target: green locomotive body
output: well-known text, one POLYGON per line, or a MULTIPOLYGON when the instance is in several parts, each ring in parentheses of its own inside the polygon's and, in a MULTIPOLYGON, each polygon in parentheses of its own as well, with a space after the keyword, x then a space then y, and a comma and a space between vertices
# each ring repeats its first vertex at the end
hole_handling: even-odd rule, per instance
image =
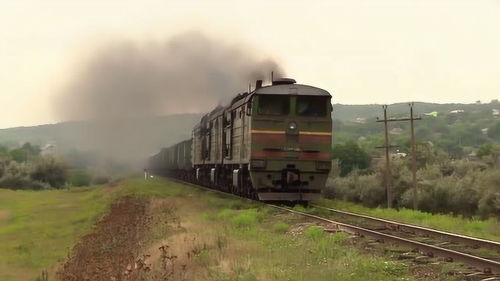
POLYGON ((262 82, 258 80, 254 91, 239 95, 232 100, 231 104, 225 107, 218 107, 203 117, 193 130, 192 139, 172 146, 150 158, 150 169, 154 172, 166 174, 236 194, 265 201, 307 201, 319 198, 331 168, 331 143, 332 139, 331 96, 327 91, 315 87, 297 84, 291 79, 281 79, 266 87, 261 87, 262 82))

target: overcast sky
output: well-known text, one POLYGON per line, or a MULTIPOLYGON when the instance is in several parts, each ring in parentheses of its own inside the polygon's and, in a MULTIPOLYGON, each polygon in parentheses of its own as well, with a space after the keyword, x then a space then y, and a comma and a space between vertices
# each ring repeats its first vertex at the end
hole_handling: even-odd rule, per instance
POLYGON ((324 88, 333 94, 335 103, 361 104, 409 101, 447 102, 487 102, 500 97, 500 0, 406 0, 280 1, 258 0, 244 1, 146 0, 134 1, 118 0, 3 0, 0 11, 0 128, 60 122, 54 111, 54 98, 75 74, 75 70, 99 47, 112 40, 130 40, 141 43, 161 41, 181 32, 198 30, 232 44, 244 44, 251 47, 257 55, 275 58, 288 74, 299 82, 324 88))

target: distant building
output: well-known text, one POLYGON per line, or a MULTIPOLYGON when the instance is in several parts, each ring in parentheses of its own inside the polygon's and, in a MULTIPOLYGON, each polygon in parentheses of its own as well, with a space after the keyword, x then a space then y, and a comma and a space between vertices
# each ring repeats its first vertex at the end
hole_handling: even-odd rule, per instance
POLYGON ((366 118, 361 117, 357 117, 355 120, 356 123, 358 123, 362 124, 366 123, 366 118))
POLYGON ((495 118, 496 117, 500 116, 500 110, 498 109, 492 109, 492 114, 495 118))
POLYGON ((401 158, 405 158, 407 155, 407 153, 402 152, 399 152, 391 154, 391 158, 396 159, 401 158))
POLYGON ((393 135, 399 135, 403 133, 403 129, 401 128, 394 128, 390 130, 389 133, 393 135))
POLYGON ((481 133, 484 135, 488 135, 489 128, 483 128, 482 130, 481 128, 481 133))
POLYGON ((477 155, 476 152, 473 151, 466 155, 466 159, 472 160, 477 159, 477 155))
POLYGON ((56 151, 56 145, 54 144, 49 143, 45 145, 41 148, 41 150, 40 154, 43 155, 51 155, 55 153, 56 151))

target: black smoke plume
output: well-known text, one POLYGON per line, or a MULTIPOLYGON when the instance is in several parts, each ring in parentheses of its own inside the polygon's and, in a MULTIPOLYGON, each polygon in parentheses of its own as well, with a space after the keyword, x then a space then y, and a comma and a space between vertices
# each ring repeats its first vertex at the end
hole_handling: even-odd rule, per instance
POLYGON ((212 38, 198 32, 191 32, 175 36, 163 42, 142 43, 126 42, 116 42, 96 51, 94 55, 75 72, 74 79, 67 84, 56 102, 56 112, 62 120, 89 120, 86 125, 80 124, 74 134, 62 141, 66 146, 86 151, 94 151, 102 157, 129 163, 144 159, 161 148, 190 137, 193 124, 199 119, 199 113, 208 112, 219 104, 224 104, 237 94, 248 90, 248 83, 254 83, 258 79, 269 80, 271 71, 275 71, 275 77, 280 76, 283 72, 280 66, 270 58, 259 56, 245 44, 231 45, 212 38), (181 113, 198 113, 198 115, 187 115, 164 119, 155 116, 168 115, 181 113))
POLYGON ((242 44, 238 45, 225 44, 200 33, 192 32, 175 36, 162 43, 139 44, 131 42, 118 42, 99 50, 80 71, 64 91, 57 110, 61 118, 74 120, 130 118, 177 113, 191 113, 208 111, 219 103, 223 103, 238 93, 246 91, 249 83, 255 83, 255 80, 269 78, 271 71, 283 73, 281 67, 273 60, 256 56, 242 44))

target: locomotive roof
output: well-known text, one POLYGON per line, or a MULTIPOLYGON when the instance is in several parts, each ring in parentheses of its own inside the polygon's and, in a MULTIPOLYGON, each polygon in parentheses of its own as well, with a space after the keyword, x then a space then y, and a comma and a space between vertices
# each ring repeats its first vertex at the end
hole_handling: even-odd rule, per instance
POLYGON ((300 95, 323 96, 331 96, 329 92, 325 90, 315 87, 306 85, 298 84, 285 84, 281 85, 272 85, 263 87, 258 89, 253 92, 256 94, 267 94, 288 95, 300 95))
POLYGON ((315 87, 307 85, 292 83, 294 84, 282 84, 265 86, 257 89, 250 93, 246 93, 240 94, 240 99, 234 99, 229 106, 223 107, 219 105, 210 112, 206 114, 202 117, 200 123, 195 124, 194 130, 200 128, 200 124, 213 119, 217 116, 222 115, 224 111, 235 106, 239 107, 240 106, 248 101, 255 94, 283 95, 298 95, 321 96, 327 96, 331 97, 331 94, 327 91, 320 88, 315 87))

